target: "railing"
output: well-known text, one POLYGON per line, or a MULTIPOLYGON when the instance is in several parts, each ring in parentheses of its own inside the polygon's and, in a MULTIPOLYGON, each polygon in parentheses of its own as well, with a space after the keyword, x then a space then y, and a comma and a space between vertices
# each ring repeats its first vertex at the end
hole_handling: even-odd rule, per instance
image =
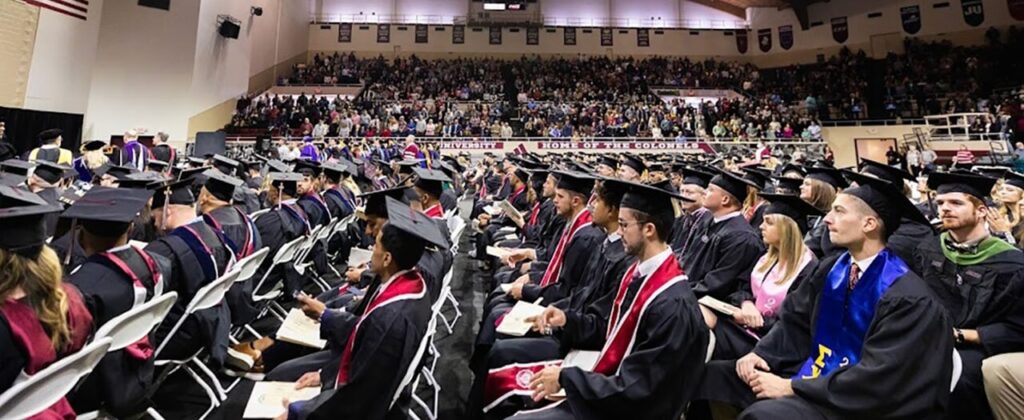
POLYGON ((895 118, 891 119, 875 119, 853 120, 834 120, 822 121, 821 125, 824 127, 838 127, 861 126, 886 126, 909 125, 923 125, 927 123, 924 118, 895 118))
MULTIPOLYGON (((715 29, 719 30, 744 29, 749 27, 746 21, 738 20, 705 19, 619 18, 596 18, 560 17, 544 16, 543 21, 543 26, 582 27, 646 28, 683 29, 715 29)), ((466 24, 470 21, 466 15, 424 15, 402 14, 340 14, 327 13, 323 14, 311 14, 311 22, 315 24, 342 23, 369 24, 426 24, 443 25, 466 24)))

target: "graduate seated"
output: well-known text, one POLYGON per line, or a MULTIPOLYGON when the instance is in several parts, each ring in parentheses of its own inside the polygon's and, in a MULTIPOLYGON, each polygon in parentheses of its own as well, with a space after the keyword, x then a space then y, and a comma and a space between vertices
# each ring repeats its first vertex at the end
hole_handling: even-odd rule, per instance
MULTIPOLYGON (((824 220, 833 244, 849 250, 823 261, 811 277, 786 297, 776 325, 749 353, 736 361, 711 361, 696 399, 723 402, 743 409, 739 419, 848 418, 897 419, 941 417, 946 410, 952 373, 953 330, 944 309, 924 281, 884 245, 891 232, 897 229, 904 215, 923 219, 895 186, 879 179, 852 173, 848 174, 860 185, 840 192, 824 220)), ((708 418, 696 403, 687 418, 708 418)))
MULTIPOLYGON (((0 393, 6 392, 24 377, 33 375, 62 358, 79 350, 84 346, 94 327, 92 318, 79 291, 73 285, 62 282, 63 274, 61 264, 53 250, 46 245, 45 216, 62 211, 60 206, 50 205, 34 194, 0 184, 0 268, 0 333, 0 393)), ((61 398, 58 402, 39 413, 38 418, 75 418, 75 413, 66 399, 61 398)))

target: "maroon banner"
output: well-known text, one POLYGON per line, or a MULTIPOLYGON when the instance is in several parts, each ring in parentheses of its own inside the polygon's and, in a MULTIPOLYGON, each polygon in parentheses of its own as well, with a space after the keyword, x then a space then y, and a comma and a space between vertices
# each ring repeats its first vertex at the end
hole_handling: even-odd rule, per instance
POLYGON ((1017 20, 1024 20, 1024 0, 1007 0, 1009 10, 1012 17, 1017 20))
POLYGON ((772 31, 770 27, 765 29, 759 29, 757 35, 759 47, 762 52, 767 52, 771 50, 772 46, 772 31))
POLYGON ((597 141, 541 141, 536 143, 537 149, 550 151, 559 150, 570 150, 575 151, 584 150, 642 150, 675 151, 690 153, 714 153, 713 147, 703 142, 691 142, 681 143, 662 141, 597 141))
POLYGON ((744 29, 740 29, 735 32, 736 42, 737 48, 739 53, 744 54, 748 51, 748 40, 747 31, 744 29))

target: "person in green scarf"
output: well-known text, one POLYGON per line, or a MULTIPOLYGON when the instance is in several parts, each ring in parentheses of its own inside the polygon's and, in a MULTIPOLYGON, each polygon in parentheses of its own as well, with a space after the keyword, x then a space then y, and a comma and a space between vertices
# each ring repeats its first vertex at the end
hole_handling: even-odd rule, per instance
POLYGON ((946 308, 954 326, 952 333, 963 364, 963 371, 951 396, 947 412, 948 418, 993 419, 992 412, 987 403, 981 369, 983 358, 1020 350, 1024 341, 1024 254, 1013 245, 991 234, 986 220, 991 209, 984 203, 997 179, 980 175, 961 173, 932 173, 928 180, 928 187, 937 192, 935 203, 944 231, 937 240, 921 244, 917 251, 915 264, 921 275, 946 308))

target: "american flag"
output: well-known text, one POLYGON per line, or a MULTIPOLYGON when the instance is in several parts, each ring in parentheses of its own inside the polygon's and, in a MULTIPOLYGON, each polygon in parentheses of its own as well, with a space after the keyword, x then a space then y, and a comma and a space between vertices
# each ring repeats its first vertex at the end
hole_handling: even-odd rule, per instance
POLYGON ((88 0, 24 0, 28 4, 33 5, 69 16, 83 20, 87 20, 88 8, 89 4, 88 0))

